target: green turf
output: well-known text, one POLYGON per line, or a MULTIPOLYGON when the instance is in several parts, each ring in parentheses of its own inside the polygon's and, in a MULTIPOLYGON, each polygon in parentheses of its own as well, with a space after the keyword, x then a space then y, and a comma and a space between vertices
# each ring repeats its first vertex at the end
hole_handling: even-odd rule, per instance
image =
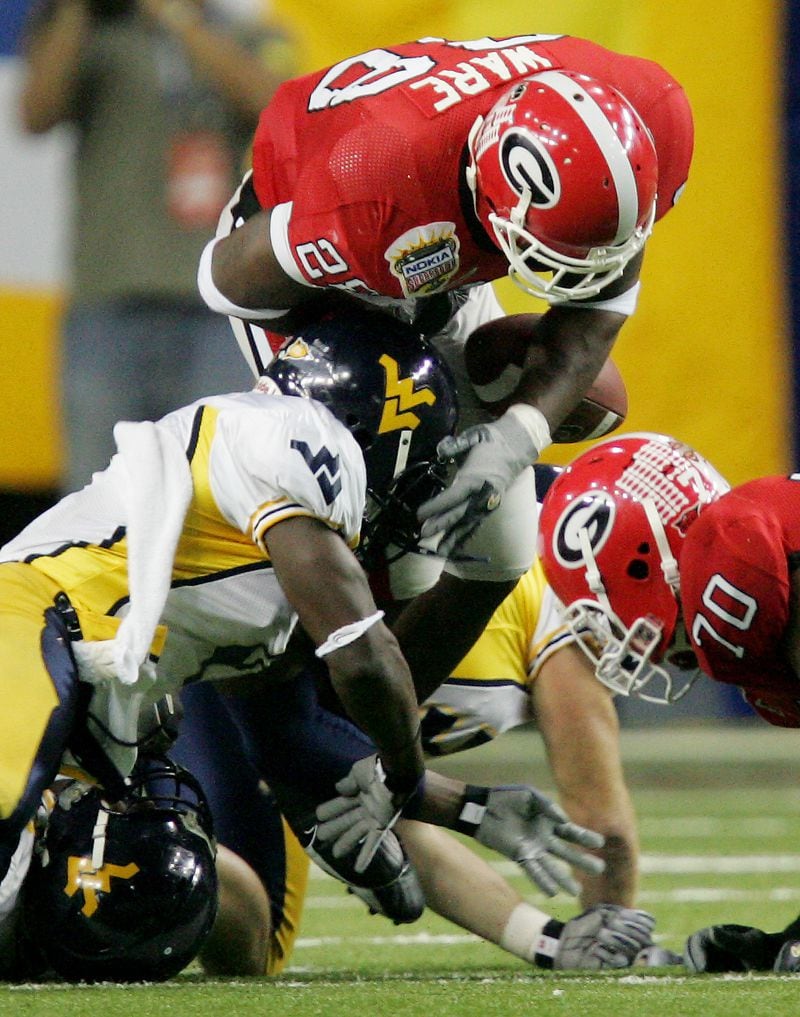
MULTIPOLYGON (((60 1015, 226 1017, 275 1014, 283 1017, 485 1017, 519 1015, 574 1017, 794 1017, 800 1014, 800 977, 770 975, 685 977, 679 969, 637 969, 621 973, 558 975, 533 969, 427 912, 415 926, 396 927, 368 913, 327 876, 312 879, 300 938, 289 970, 277 980, 204 981, 194 970, 165 986, 0 987, 0 1015, 60 1015)), ((658 916, 657 937, 662 944, 679 950, 688 932, 717 921, 735 921, 775 930, 800 913, 800 794, 794 748, 800 749, 800 736, 761 727, 739 731, 698 729, 625 733, 626 766, 640 816, 642 847, 641 904, 658 916)), ((502 739, 498 746, 469 756, 448 763, 446 769, 486 781, 530 779, 548 783, 536 738, 526 733, 502 739)), ((574 904, 563 896, 548 904, 501 860, 502 871, 532 900, 563 919, 575 912, 574 904)))

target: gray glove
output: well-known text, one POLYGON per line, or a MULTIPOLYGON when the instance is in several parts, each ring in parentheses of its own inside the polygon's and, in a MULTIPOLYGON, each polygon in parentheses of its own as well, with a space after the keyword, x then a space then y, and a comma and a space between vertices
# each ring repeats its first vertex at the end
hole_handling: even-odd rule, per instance
POLYGON ((645 911, 606 904, 598 904, 568 921, 560 932, 552 962, 554 968, 560 970, 578 969, 583 970, 615 969, 629 967, 642 949, 652 944, 652 931, 655 925, 655 918, 645 911))
POLYGON ((467 540, 485 516, 500 504, 503 494, 525 467, 535 462, 540 452, 525 427, 508 411, 495 421, 471 426, 456 436, 449 436, 441 440, 436 452, 442 462, 465 456, 450 486, 442 493, 422 504, 418 512, 422 538, 443 534, 436 553, 446 558, 467 540))
POLYGON ((385 776, 379 757, 374 754, 357 761, 348 774, 335 785, 340 796, 318 805, 316 812, 318 823, 316 837, 323 842, 333 841, 331 852, 335 858, 341 858, 359 849, 354 865, 355 872, 363 873, 379 848, 383 839, 394 825, 408 796, 400 797, 392 794, 385 784, 385 776))
MULTIPOLYGON (((560 888, 575 896, 581 888, 569 871, 557 862, 559 858, 589 873, 598 874, 604 870, 605 865, 602 859, 587 854, 572 845, 593 849, 603 847, 604 839, 600 834, 571 822, 561 807, 534 788, 526 785, 510 785, 489 789, 483 812, 472 834, 479 842, 511 859, 521 866, 532 881, 547 895, 554 896, 560 888)), ((474 800, 479 801, 482 789, 473 788, 474 800)), ((477 805, 476 818, 481 806, 477 805)))

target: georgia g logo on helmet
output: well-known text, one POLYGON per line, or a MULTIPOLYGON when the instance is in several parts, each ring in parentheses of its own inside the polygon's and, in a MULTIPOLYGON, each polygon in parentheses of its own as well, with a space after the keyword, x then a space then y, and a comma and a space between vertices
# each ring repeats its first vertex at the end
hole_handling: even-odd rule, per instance
POLYGON ((568 505, 559 518, 553 530, 552 543, 553 555, 560 565, 567 569, 576 569, 584 567, 585 563, 580 538, 581 531, 586 530, 595 557, 605 544, 612 530, 616 511, 614 501, 605 491, 593 491, 577 497, 568 505))
POLYGON ((503 174, 510 187, 521 196, 527 192, 531 204, 538 208, 551 208, 558 204, 561 196, 561 182, 556 166, 547 150, 535 136, 525 129, 507 131, 501 139, 498 155, 503 174))

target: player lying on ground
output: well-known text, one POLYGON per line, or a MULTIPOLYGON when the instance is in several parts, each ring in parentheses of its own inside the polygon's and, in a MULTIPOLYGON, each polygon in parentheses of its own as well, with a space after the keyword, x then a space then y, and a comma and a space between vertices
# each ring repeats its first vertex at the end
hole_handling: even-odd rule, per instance
MULTIPOLYGON (((597 677, 615 693, 668 703, 680 697, 699 673, 739 687, 748 703, 767 721, 777 726, 800 727, 800 578, 800 484, 796 475, 759 478, 731 489, 707 460, 677 439, 657 434, 640 434, 608 439, 578 457, 555 482, 545 500, 540 520, 544 567, 551 585, 567 606, 567 621, 593 664, 597 677)), ((800 918, 776 934, 737 925, 712 926, 688 937, 684 963, 693 971, 798 970, 800 918)))
MULTIPOLYGON (((631 907, 635 902, 638 850, 635 819, 619 759, 618 724, 609 693, 595 681, 587 660, 572 645, 573 638, 560 622, 558 607, 537 563, 497 612, 477 646, 424 707, 422 729, 424 750, 435 755, 461 750, 535 718, 544 738, 561 800, 572 819, 603 832, 606 842, 600 853, 607 865, 601 874, 575 873, 581 883, 581 901, 586 908, 602 903, 631 907)), ((299 917, 296 856, 286 845, 254 766, 217 690, 197 684, 184 692, 184 715, 177 747, 178 758, 200 776, 209 794, 220 838, 250 864, 249 881, 259 885, 259 894, 242 890, 240 920, 231 924, 214 955, 222 961, 206 960, 208 970, 239 974, 263 973, 268 907, 272 903, 272 946, 286 962, 286 941, 296 934, 299 917)), ((484 862, 440 830, 402 819, 398 828, 403 844, 416 867, 428 907, 472 932, 530 961, 534 960, 539 933, 549 917, 530 905, 484 862)), ((240 728, 261 730, 267 745, 282 741, 306 708, 287 704, 285 693, 272 705, 259 690, 241 712, 231 704, 240 728)), ((331 764, 319 754, 291 752, 291 740, 281 753, 290 763, 292 773, 278 775, 285 781, 302 776, 309 781, 331 764)), ((590 953, 570 961, 577 966, 593 963, 590 953)), ((308 725, 319 731, 324 724, 316 719, 308 725)), ((266 970, 276 971, 271 952, 266 970)))
MULTIPOLYGON (((221 839, 250 864, 249 879, 242 875, 240 916, 209 942, 202 956, 208 970, 228 974, 256 974, 265 972, 265 949, 269 974, 281 969, 296 933, 302 905, 302 888, 298 891, 296 856, 285 845, 285 832, 276 835, 274 821, 266 824, 267 802, 258 774, 265 774, 311 856, 327 871, 346 881, 374 909, 397 921, 413 921, 420 915, 422 902, 402 876, 381 888, 366 889, 351 865, 345 868, 314 836, 313 800, 328 796, 329 773, 346 773, 353 759, 374 749, 346 720, 321 708, 312 681, 295 680, 288 689, 252 690, 243 700, 204 683, 185 690, 185 714, 176 748, 182 761, 193 765, 209 790, 221 839), (244 889, 261 878, 260 907, 244 889), (272 944, 263 942, 269 927, 263 913, 272 905, 272 944), (280 967, 273 966, 275 953, 282 959, 280 967)), ((482 859, 440 829, 418 822, 400 820, 396 829, 415 866, 427 905, 439 914, 532 963, 551 967, 561 923, 527 903, 482 859), (550 931, 549 942, 540 935, 547 925, 550 931)), ((635 882, 635 872, 622 872, 619 856, 612 867, 616 877, 608 882, 597 872, 585 877, 584 904, 598 906, 566 931, 585 935, 579 950, 574 942, 556 953, 556 967, 626 966, 649 940, 653 919, 633 909, 609 906, 609 898, 635 882)), ((503 846, 491 836, 488 823, 456 825, 519 861, 543 889, 546 885, 537 865, 544 843, 530 826, 527 832, 508 814, 503 846)), ((551 889, 577 890, 577 886, 551 866, 551 889)), ((480 813, 479 801, 488 798, 489 789, 472 789, 471 817, 480 813)), ((508 799, 528 801, 529 789, 519 788, 508 799)), ((595 782, 586 788, 586 797, 599 786, 595 782)), ((371 773, 371 758, 363 759, 371 773)))
MULTIPOLYGON (((0 877, 7 873, 21 833, 65 762, 75 761, 116 800, 124 797, 124 779, 135 765, 141 712, 190 681, 258 675, 265 682, 276 657, 286 681, 289 639, 299 625, 327 667, 333 687, 350 717, 368 734, 381 759, 358 777, 344 815, 346 829, 333 831, 333 857, 347 856, 355 823, 367 822, 366 842, 357 837, 355 872, 393 864, 404 856, 391 828, 404 805, 426 820, 455 824, 461 815, 465 786, 424 777, 417 704, 408 667, 370 592, 365 574, 351 550, 359 541, 367 493, 385 511, 394 507, 401 487, 400 520, 414 520, 414 534, 392 532, 395 543, 417 539, 412 481, 426 477, 425 492, 437 489, 428 467, 437 443, 454 426, 454 394, 446 370, 411 330, 381 317, 381 327, 352 321, 359 352, 357 386, 330 410, 314 399, 288 397, 277 388, 213 397, 176 411, 156 423, 120 424, 114 432, 120 452, 92 482, 34 521, 0 552, 0 604, 6 701, 15 705, 5 713, 0 741, 0 877)), ((529 788, 522 803, 502 790, 485 789, 491 803, 502 800, 501 819, 471 822, 487 843, 510 846, 504 819, 511 820, 513 849, 530 836, 532 855, 520 859, 547 884, 551 852, 593 869, 597 861, 572 845, 597 846, 597 836, 571 823, 552 803, 529 788)), ((312 342, 296 340, 285 356, 310 359, 312 342)), ((617 917, 594 916, 613 939, 617 917)), ((370 522, 373 545, 383 512, 371 512, 370 522)), ((404 866, 407 884, 415 879, 412 867, 404 866)))

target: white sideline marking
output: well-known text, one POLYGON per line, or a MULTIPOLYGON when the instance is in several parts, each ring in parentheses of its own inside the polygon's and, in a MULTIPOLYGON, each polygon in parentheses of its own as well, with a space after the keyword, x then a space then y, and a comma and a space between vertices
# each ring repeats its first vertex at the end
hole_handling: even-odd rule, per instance
MULTIPOLYGON (((792 902, 800 900, 800 887, 773 887, 769 889, 742 890, 729 888, 695 886, 662 891, 642 891, 637 898, 639 904, 649 906, 661 904, 733 903, 792 902)), ((305 905, 305 910, 331 910, 364 908, 363 903, 356 897, 338 893, 333 896, 318 896, 307 898, 305 905)))
MULTIPOLYGON (((640 860, 640 869, 643 874, 702 874, 783 873, 800 872, 800 855, 768 854, 723 856, 709 855, 687 855, 643 854, 640 860)), ((504 876, 517 876, 521 874, 519 866, 508 860, 490 861, 491 867, 504 876)), ((315 881, 319 880, 336 881, 321 870, 312 865, 309 877, 315 881)))
MULTIPOLYGON (((800 872, 800 855, 742 855, 732 856, 643 854, 640 860, 640 869, 643 874, 704 874, 783 873, 800 872)), ((489 862, 495 870, 505 877, 521 874, 519 867, 510 861, 489 862)))
POLYGON ((774 816, 753 818, 751 824, 744 823, 741 817, 731 817, 727 819, 703 816, 683 816, 674 818, 644 817, 639 822, 640 832, 646 836, 667 838, 688 837, 709 837, 733 834, 741 838, 753 837, 762 840, 769 837, 783 836, 797 829, 797 819, 774 816))
POLYGON ((658 854, 642 855, 640 863, 640 872, 648 874, 690 874, 709 873, 720 874, 800 872, 800 855, 752 855, 730 856, 678 856, 658 854))
POLYGON ((366 937, 337 936, 298 938, 294 947, 306 947, 310 948, 343 944, 388 945, 394 946, 401 945, 413 946, 418 945, 429 945, 446 946, 485 942, 480 938, 471 934, 433 934, 423 932, 413 935, 406 934, 366 937))
POLYGON ((762 903, 766 900, 777 902, 788 902, 800 900, 800 887, 779 887, 766 890, 740 890, 728 888, 690 887, 665 891, 642 891, 637 898, 638 903, 645 905, 669 903, 683 904, 706 903, 762 903))

